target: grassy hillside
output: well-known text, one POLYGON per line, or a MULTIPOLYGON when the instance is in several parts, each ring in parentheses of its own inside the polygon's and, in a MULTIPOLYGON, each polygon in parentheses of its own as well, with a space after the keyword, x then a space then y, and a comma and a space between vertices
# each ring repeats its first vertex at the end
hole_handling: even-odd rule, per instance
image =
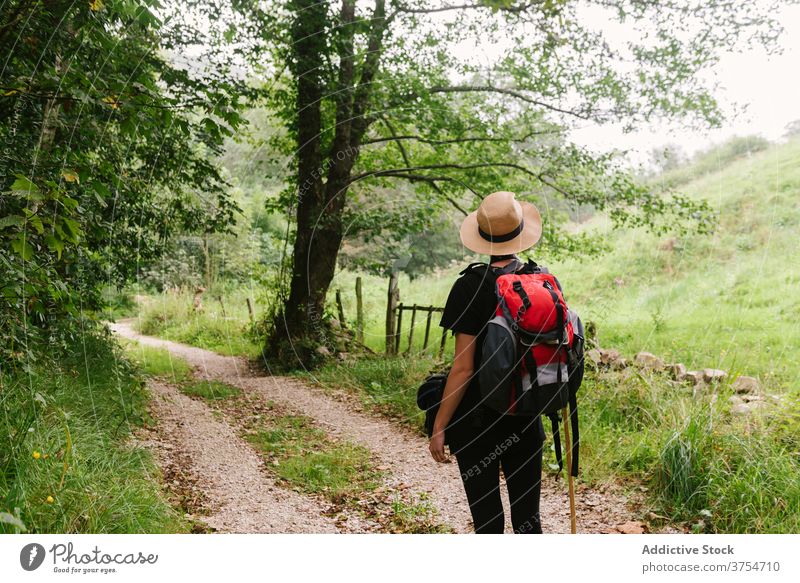
MULTIPOLYGON (((718 215, 719 227, 713 235, 659 236, 640 230, 615 233, 601 217, 581 227, 606 231, 612 240, 612 251, 600 258, 564 261, 541 259, 560 277, 571 305, 580 311, 584 319, 598 323, 601 345, 620 349, 629 356, 644 349, 694 367, 713 367, 757 375, 773 384, 797 387, 800 376, 800 289, 800 255, 797 251, 796 233, 800 222, 800 140, 731 161, 714 171, 706 156, 699 162, 700 168, 689 166, 662 177, 665 182, 681 183, 696 176, 680 189, 688 195, 708 199, 718 215)), ((400 280, 401 299, 405 304, 444 305, 451 282, 462 267, 461 263, 439 274, 414 281, 400 280)), ((366 342, 374 348, 382 347, 387 281, 365 275, 365 311, 368 316, 366 342)), ((355 319, 354 274, 340 271, 333 285, 342 289, 347 320, 355 319)), ((416 340, 421 343, 425 321, 417 320, 416 340)))
POLYGON ((643 349, 686 363, 690 367, 712 366, 760 376, 771 383, 798 388, 800 329, 796 324, 800 315, 800 255, 797 251, 796 233, 800 220, 800 142, 796 141, 743 158, 688 183, 683 189, 688 194, 709 200, 718 215, 719 227, 713 236, 660 237, 640 231, 613 234, 613 252, 593 261, 568 261, 552 264, 568 291, 570 301, 582 311, 584 318, 597 321, 602 345, 613 346, 631 354, 643 349))

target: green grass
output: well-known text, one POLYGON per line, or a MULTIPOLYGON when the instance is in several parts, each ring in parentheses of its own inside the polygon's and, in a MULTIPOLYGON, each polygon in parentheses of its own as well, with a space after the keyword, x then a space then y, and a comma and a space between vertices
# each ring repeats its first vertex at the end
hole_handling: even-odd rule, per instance
MULTIPOLYGON (((161 490, 159 472, 149 453, 130 439, 132 430, 148 422, 146 407, 149 397, 136 369, 110 339, 86 332, 72 345, 60 348, 58 360, 31 363, 27 370, 0 375, 0 414, 5 428, 0 432, 0 511, 18 515, 30 533, 155 533, 188 532, 190 526, 165 498, 161 490)), ((13 528, 0 522, 0 532, 13 532, 13 528)))
POLYGON ((121 340, 122 344, 127 356, 134 362, 143 374, 177 383, 183 382, 191 377, 191 366, 184 360, 175 356, 166 349, 162 348, 149 346, 133 341, 121 340))
POLYGON ((137 329, 143 334, 157 336, 203 348, 227 355, 241 355, 256 359, 260 354, 260 346, 249 333, 250 325, 245 300, 248 295, 248 290, 241 290, 224 296, 225 312, 223 316, 222 306, 213 295, 206 294, 203 301, 203 311, 195 312, 193 308, 193 294, 187 292, 177 293, 169 292, 150 297, 149 301, 141 306, 138 314, 137 329))
POLYGON ((197 380, 183 383, 180 388, 183 393, 192 396, 208 400, 222 400, 237 396, 241 392, 238 388, 219 381, 210 380, 197 380))
POLYGON ((422 431, 424 415, 416 405, 416 390, 423 379, 433 370, 437 368, 437 361, 427 357, 410 358, 374 356, 362 358, 348 364, 329 363, 311 372, 294 373, 299 377, 309 381, 324 390, 343 389, 358 396, 366 408, 379 413, 422 431))
MULTIPOLYGON (((796 234, 800 221, 800 142, 774 147, 711 173, 683 187, 687 194, 708 199, 717 213, 720 228, 711 236, 660 237, 640 231, 609 233, 614 251, 596 260, 551 262, 551 269, 560 276, 569 300, 585 317, 598 322, 601 345, 617 347, 630 356, 643 349, 694 367, 714 367, 758 376, 773 389, 800 389, 800 327, 791 324, 800 318, 800 255, 796 250, 796 234), (614 284, 615 277, 622 280, 622 285, 614 284)), ((587 228, 606 229, 600 220, 587 228)))
POLYGON ((755 414, 745 419, 731 415, 728 398, 733 392, 729 385, 722 385, 714 402, 710 398, 694 399, 691 388, 673 382, 661 375, 593 371, 586 376, 579 400, 581 411, 581 447, 583 479, 591 483, 609 480, 642 481, 648 486, 651 503, 658 512, 699 531, 733 533, 796 532, 800 525, 800 460, 797 447, 800 433, 800 403, 789 399, 766 414, 755 414))
POLYGON ((268 419, 263 427, 248 435, 248 440, 264 455, 269 459, 277 476, 304 492, 323 495, 332 501, 339 503, 349 500, 357 500, 366 492, 374 490, 379 484, 380 474, 373 466, 370 453, 366 448, 345 442, 334 442, 308 418, 300 415, 279 415, 268 419))

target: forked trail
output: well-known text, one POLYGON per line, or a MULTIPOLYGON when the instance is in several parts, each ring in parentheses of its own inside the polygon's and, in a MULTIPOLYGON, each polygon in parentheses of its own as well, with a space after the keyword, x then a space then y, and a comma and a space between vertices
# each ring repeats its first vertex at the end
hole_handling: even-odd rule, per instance
MULTIPOLYGON (((147 345, 165 348, 194 367, 198 376, 223 382, 260 395, 314 419, 330 434, 362 445, 370 450, 398 483, 405 484, 417 493, 426 493, 438 513, 439 520, 459 532, 471 532, 469 511, 456 463, 439 464, 432 460, 424 438, 388 420, 358 411, 345 400, 338 400, 295 379, 279 376, 257 376, 251 372, 245 360, 137 333, 129 320, 110 325, 118 335, 147 345)), ((184 440, 186 448, 192 450, 197 472, 203 476, 217 510, 209 518, 227 532, 328 532, 337 530, 313 500, 280 488, 260 471, 256 453, 223 421, 214 418, 205 406, 165 386, 155 384, 160 422, 172 427, 179 427, 177 441, 184 440), (247 504, 236 504, 242 498, 247 504)), ((635 513, 626 498, 618 494, 579 487, 576 498, 579 533, 615 532, 615 526, 634 520, 635 513)), ((565 483, 545 474, 542 486, 541 511, 544 531, 548 533, 569 533, 569 505, 565 483)), ((508 502, 504 493, 504 505, 508 513, 508 502)))

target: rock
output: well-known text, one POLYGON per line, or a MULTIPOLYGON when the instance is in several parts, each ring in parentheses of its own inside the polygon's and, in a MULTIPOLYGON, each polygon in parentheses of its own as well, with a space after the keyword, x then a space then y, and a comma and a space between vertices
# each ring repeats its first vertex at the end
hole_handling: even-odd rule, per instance
POLYGON ((614 349, 600 349, 601 355, 601 362, 604 364, 612 364, 618 360, 621 356, 620 352, 614 349))
POLYGON ((703 382, 703 373, 699 371, 689 371, 685 373, 684 380, 694 385, 703 382))
POLYGON ((735 392, 740 394, 749 393, 753 394, 758 393, 760 386, 758 379, 750 376, 738 376, 733 383, 733 388, 735 392))
POLYGON ((731 409, 731 414, 738 416, 745 416, 751 414, 751 409, 749 405, 742 403, 734 405, 731 409))
POLYGON ((735 395, 732 395, 732 396, 728 398, 728 402, 735 406, 736 405, 743 404, 744 402, 741 398, 735 395))
POLYGON ((677 381, 683 381, 687 373, 687 369, 685 365, 681 363, 675 363, 668 365, 668 369, 673 379, 677 381))
POLYGON ((719 383, 727 377, 727 373, 724 370, 707 368, 703 370, 703 379, 708 383, 719 383))
POLYGON ((589 350, 585 353, 586 360, 596 365, 600 364, 602 361, 602 355, 599 349, 594 348, 589 350))
POLYGON ((352 359, 350 353, 346 352, 337 352, 337 357, 340 361, 344 362, 351 361, 352 359))
POLYGON ((751 411, 763 411, 770 408, 770 404, 762 400, 757 400, 759 401, 754 401, 747 404, 751 411))
POLYGON ((622 358, 617 359, 613 364, 614 367, 618 369, 623 369, 628 368, 629 364, 629 362, 626 358, 620 357, 622 358))
POLYGON ((329 321, 330 327, 335 330, 341 330, 342 328, 341 322, 337 319, 332 317, 329 321))
POLYGON ((330 350, 325 346, 324 345, 320 345, 315 349, 316 353, 323 357, 329 357, 331 354, 330 350))
POLYGON ((740 397, 743 402, 750 403, 759 401, 763 401, 763 397, 760 395, 744 394, 740 397))
POLYGON ((615 526, 614 529, 618 532, 622 534, 643 534, 647 532, 647 527, 644 523, 636 521, 631 521, 615 526))
POLYGON ((642 367, 657 370, 663 369, 665 365, 664 361, 653 354, 648 352, 642 351, 635 356, 635 362, 642 367))

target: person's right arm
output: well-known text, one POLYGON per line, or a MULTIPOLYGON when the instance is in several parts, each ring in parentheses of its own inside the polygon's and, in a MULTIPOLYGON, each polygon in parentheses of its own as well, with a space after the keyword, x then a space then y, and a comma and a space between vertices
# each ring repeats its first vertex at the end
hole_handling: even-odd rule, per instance
POLYGON ((449 423, 456 409, 461 401, 473 375, 476 344, 476 336, 463 333, 456 333, 455 340, 454 361, 445 386, 440 406, 434 422, 433 431, 429 447, 432 457, 438 462, 445 462, 449 460, 445 452, 444 435, 445 429, 449 423))

